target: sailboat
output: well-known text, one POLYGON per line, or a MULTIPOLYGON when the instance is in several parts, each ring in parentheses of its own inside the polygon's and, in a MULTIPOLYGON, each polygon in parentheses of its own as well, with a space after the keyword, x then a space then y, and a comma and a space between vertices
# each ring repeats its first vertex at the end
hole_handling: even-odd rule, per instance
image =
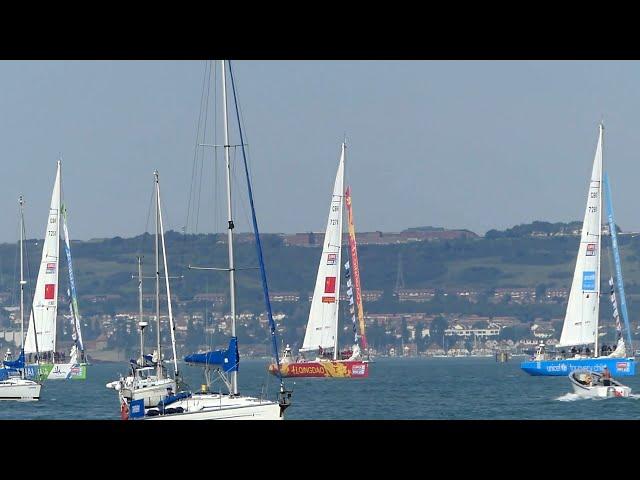
POLYGON ((7 360, 3 361, 3 367, 0 371, 0 400, 38 401, 40 397, 41 385, 39 382, 26 378, 25 369, 24 338, 24 287, 27 283, 24 279, 23 244, 24 240, 24 223, 23 210, 24 202, 21 195, 19 199, 20 211, 20 238, 19 242, 20 256, 20 308, 21 330, 21 350, 19 356, 15 361, 7 360))
POLYGON ((165 247, 159 180, 159 173, 154 171, 154 195, 156 207, 155 218, 155 272, 156 296, 156 328, 157 348, 152 355, 145 355, 144 348, 144 328, 149 324, 144 321, 143 310, 143 290, 142 257, 138 255, 138 278, 139 312, 138 325, 140 329, 140 357, 136 360, 130 360, 130 375, 106 384, 106 388, 115 389, 118 393, 123 417, 128 417, 130 404, 140 405, 145 408, 154 407, 167 396, 175 393, 177 385, 176 379, 179 375, 176 352, 175 336, 167 258, 165 247), (174 371, 173 377, 168 373, 163 361, 161 338, 160 305, 160 249, 162 254, 172 347, 174 371))
MULTIPOLYGON (((587 202, 574 274, 560 341, 555 347, 561 351, 549 352, 544 342, 540 344, 532 360, 521 363, 521 369, 532 375, 555 376, 565 376, 576 370, 587 370, 600 373, 606 366, 614 376, 626 376, 635 374, 635 362, 633 357, 627 357, 624 342, 620 334, 617 347, 612 353, 602 351, 599 344, 599 313, 601 273, 602 217, 602 181, 603 137, 604 127, 600 123, 598 139, 587 198, 587 202)), ((609 232, 612 238, 613 254, 617 257, 616 265, 620 266, 610 194, 606 192, 609 211, 609 232)), ((610 282, 615 318, 617 314, 612 278, 610 282)), ((621 268, 617 273, 619 287, 622 286, 621 268)))
POLYGON ((57 169, 43 245, 41 261, 34 295, 30 321, 25 344, 25 354, 35 354, 37 342, 42 361, 39 365, 29 364, 27 370, 30 377, 38 377, 48 379, 86 379, 87 365, 84 355, 72 265, 66 213, 61 198, 61 160, 57 161, 57 169), (60 224, 62 220, 71 291, 71 308, 73 328, 73 344, 67 362, 62 361, 64 354, 57 351, 56 346, 58 302, 58 276, 60 245, 60 224))
POLYGON ((350 188, 344 193, 344 170, 346 143, 343 142, 330 206, 329 213, 311 306, 300 358, 294 359, 290 348, 286 349, 281 366, 270 364, 269 371, 273 374, 279 374, 285 377, 315 377, 358 378, 368 377, 369 361, 363 358, 363 351, 366 347, 358 262, 352 215, 351 195, 350 188), (347 281, 347 291, 353 323, 354 343, 351 351, 340 353, 338 346, 339 322, 340 275, 342 244, 342 229, 343 205, 345 198, 349 217, 349 234, 351 259, 344 264, 347 281), (357 335, 355 311, 356 306, 360 320, 361 336, 357 335), (315 353, 313 360, 305 358, 304 353, 315 353), (362 349, 358 343, 359 338, 362 342, 362 349))
POLYGON ((248 190, 252 219, 262 283, 276 363, 279 363, 276 339, 276 329, 270 305, 260 238, 255 211, 244 141, 231 62, 221 60, 224 131, 224 143, 227 203, 228 267, 222 268, 188 266, 191 269, 225 271, 229 276, 231 320, 231 336, 227 349, 193 353, 184 357, 186 364, 204 367, 205 383, 198 392, 182 391, 168 395, 153 408, 145 408, 140 400, 130 402, 129 418, 151 420, 274 420, 283 419, 285 410, 291 405, 291 392, 286 389, 282 380, 277 401, 239 394, 238 369, 240 360, 236 330, 236 290, 233 239, 234 221, 231 188, 231 168, 227 90, 227 67, 232 90, 244 167, 248 190), (213 373, 226 386, 227 392, 211 390, 211 377, 213 373))

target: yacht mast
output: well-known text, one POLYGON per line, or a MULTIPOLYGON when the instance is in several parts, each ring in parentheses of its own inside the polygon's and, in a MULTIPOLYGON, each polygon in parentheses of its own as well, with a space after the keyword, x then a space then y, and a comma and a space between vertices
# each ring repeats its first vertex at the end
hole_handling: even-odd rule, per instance
POLYGON ((599 125, 599 139, 601 147, 601 153, 598 189, 598 243, 597 247, 598 261, 598 274, 596 286, 597 291, 596 295, 597 301, 596 307, 598 312, 595 319, 595 326, 594 357, 598 357, 599 347, 598 343, 599 337, 599 306, 600 288, 601 266, 601 251, 602 229, 602 196, 603 192, 602 185, 602 168, 604 153, 603 137, 604 127, 601 122, 599 125))
POLYGON ((156 304, 157 336, 157 375, 158 379, 163 379, 160 327, 160 283, 159 260, 159 188, 158 173, 157 169, 154 173, 156 188, 156 202, 155 225, 156 232, 155 239, 155 260, 156 282, 156 304))
MULTIPOLYGON (((19 243, 20 253, 20 307, 21 329, 21 354, 24 354, 24 286, 26 282, 24 278, 23 251, 24 229, 23 208, 24 202, 22 195, 19 196, 20 214, 20 239, 19 243)), ((21 378, 25 379, 25 369, 21 368, 21 378)))
MULTIPOLYGON (((228 116, 226 78, 226 61, 221 59, 222 77, 222 85, 224 118, 224 146, 226 169, 227 197, 228 229, 228 246, 229 268, 230 301, 231 315, 231 336, 236 337, 236 315, 235 292, 235 274, 233 250, 233 234, 234 224, 232 214, 231 191, 231 169, 229 151, 230 146, 229 141, 228 116)), ((238 395, 237 372, 235 369, 231 374, 231 395, 238 395)))
POLYGON ((144 327, 143 314, 143 299, 142 295, 143 291, 142 268, 142 257, 140 254, 138 257, 138 279, 139 301, 139 315, 138 322, 140 329, 140 344, 141 366, 144 366, 144 348, 143 331, 144 327))
POLYGON ((168 312, 169 320, 169 326, 171 337, 172 350, 174 367, 174 375, 177 377, 179 373, 177 362, 177 357, 175 337, 175 327, 173 319, 171 300, 168 265, 167 261, 165 241, 164 236, 164 230, 161 207, 160 196, 160 190, 159 183, 157 183, 158 213, 160 231, 160 235, 162 246, 163 263, 168 312))
MULTIPOLYGON (((60 237, 59 238, 60 232, 59 228, 61 215, 60 216, 61 196, 61 159, 58 159, 57 163, 58 171, 57 179, 58 183, 56 220, 57 222, 56 231, 57 229, 56 238, 56 278, 59 273, 59 267, 60 253, 59 249, 60 237)), ((56 306, 56 315, 54 316, 53 343, 53 349, 51 353, 52 363, 55 363, 56 356, 57 328, 57 300, 55 297, 59 292, 54 292, 54 298, 56 306)), ((56 280, 56 289, 59 288, 58 280, 56 280)), ((34 331, 34 332, 37 337, 37 331, 34 331)))
POLYGON ((344 190, 344 165, 346 153, 346 137, 341 146, 341 150, 342 174, 340 181, 340 213, 338 219, 338 230, 339 234, 338 247, 338 253, 337 253, 339 269, 338 270, 336 294, 336 305, 334 323, 334 346, 333 359, 336 360, 340 357, 338 356, 339 348, 339 306, 340 283, 342 262, 342 238, 343 234, 342 225, 343 220, 344 190))

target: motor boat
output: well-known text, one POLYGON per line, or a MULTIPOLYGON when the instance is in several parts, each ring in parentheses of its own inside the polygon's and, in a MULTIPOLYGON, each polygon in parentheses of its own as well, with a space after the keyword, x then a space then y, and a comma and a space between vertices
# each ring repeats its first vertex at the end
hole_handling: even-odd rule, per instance
POLYGON ((575 393, 581 396, 593 398, 629 397, 632 389, 611 378, 609 384, 605 386, 602 374, 587 370, 575 370, 568 375, 575 393))

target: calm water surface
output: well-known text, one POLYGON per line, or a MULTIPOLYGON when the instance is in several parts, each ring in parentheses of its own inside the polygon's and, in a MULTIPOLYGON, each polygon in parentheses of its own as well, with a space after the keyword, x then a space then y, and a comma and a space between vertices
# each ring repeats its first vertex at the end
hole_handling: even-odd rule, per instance
MULTIPOLYGON (((369 378, 356 380, 334 379, 296 379, 288 379, 287 385, 294 388, 293 404, 287 411, 287 419, 594 419, 640 419, 640 377, 619 377, 621 381, 632 388, 633 397, 628 399, 584 400, 573 394, 568 378, 562 377, 532 377, 519 370, 520 358, 497 364, 493 358, 409 358, 389 359, 381 358, 371 365, 369 378)), ((39 402, 0 402, 0 419, 119 419, 119 408, 116 391, 105 388, 107 382, 117 379, 119 373, 126 373, 128 367, 122 363, 106 363, 89 366, 87 381, 46 381, 39 402)), ((274 398, 277 388, 277 380, 266 373, 266 360, 242 360, 239 381, 241 393, 258 396, 264 388, 274 398)), ((203 379, 201 368, 183 366, 184 377, 194 389, 198 389, 203 379)))

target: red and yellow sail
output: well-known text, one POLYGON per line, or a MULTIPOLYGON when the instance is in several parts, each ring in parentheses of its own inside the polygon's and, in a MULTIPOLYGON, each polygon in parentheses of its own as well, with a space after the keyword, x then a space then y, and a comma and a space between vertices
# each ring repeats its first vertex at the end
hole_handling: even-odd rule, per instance
POLYGON ((358 262, 357 247, 353 217, 351 193, 350 185, 348 186, 345 194, 345 198, 348 216, 348 224, 349 240, 353 285, 355 292, 358 319, 360 328, 361 346, 362 350, 366 352, 367 346, 363 308, 361 290, 359 269, 358 262))

